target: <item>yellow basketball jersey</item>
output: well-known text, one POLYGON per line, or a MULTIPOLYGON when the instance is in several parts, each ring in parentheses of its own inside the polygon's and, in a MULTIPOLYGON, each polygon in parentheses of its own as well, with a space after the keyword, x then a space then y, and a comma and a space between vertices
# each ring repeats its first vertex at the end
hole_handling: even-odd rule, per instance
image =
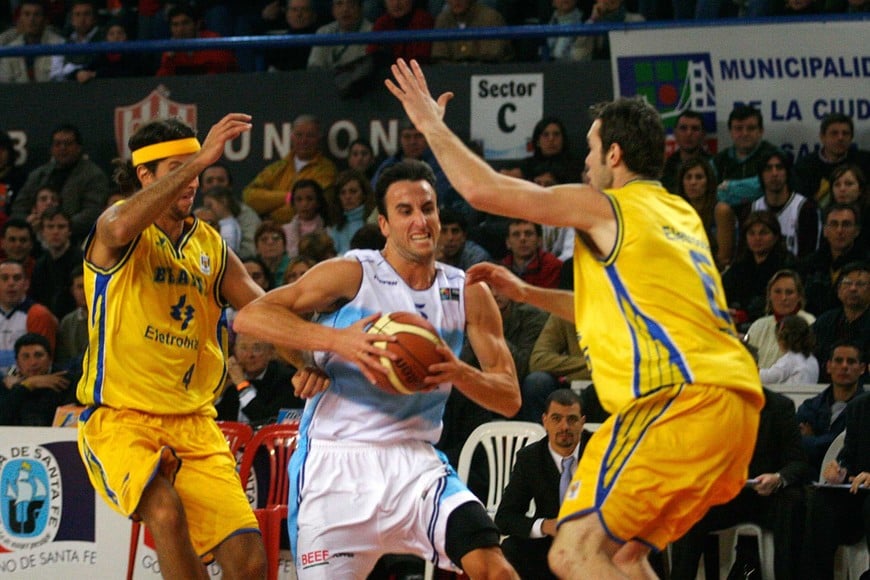
POLYGON ((617 241, 610 255, 602 260, 592 254, 578 236, 575 245, 575 316, 581 348, 589 360, 598 395, 605 410, 615 412, 634 399, 667 385, 691 383, 719 386, 756 395, 760 406, 762 400, 760 380, 754 361, 739 341, 728 311, 718 272, 712 258, 704 228, 695 211, 680 197, 669 193, 655 181, 634 181, 619 189, 605 192, 611 200, 617 218, 617 241))
MULTIPOLYGON (((88 310, 89 343, 77 392, 79 400, 85 404, 132 409, 155 414, 215 414, 213 403, 224 382, 227 331, 220 288, 226 266, 227 248, 219 234, 194 218, 187 218, 183 235, 176 245, 155 225, 150 226, 131 244, 118 264, 109 269, 101 269, 85 259, 84 281, 88 310)), ((92 240, 88 239, 85 252, 86 256, 92 240)))

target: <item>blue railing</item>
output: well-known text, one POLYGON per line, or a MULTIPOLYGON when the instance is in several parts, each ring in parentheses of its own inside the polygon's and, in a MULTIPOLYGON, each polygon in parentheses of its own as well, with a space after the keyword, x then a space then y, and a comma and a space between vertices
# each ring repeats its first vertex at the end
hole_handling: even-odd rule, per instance
POLYGON ((855 14, 837 14, 785 17, 739 18, 705 20, 667 20, 630 23, 607 23, 556 25, 529 25, 464 29, 442 29, 333 34, 277 35, 226 37, 205 39, 130 41, 120 43, 98 42, 100 43, 12 46, 0 47, 0 57, 112 53, 182 51, 193 51, 213 49, 235 50, 242 49, 271 49, 302 46, 368 44, 391 44, 412 41, 455 41, 473 39, 537 39, 561 36, 599 36, 614 30, 649 30, 722 26, 769 25, 803 23, 824 23, 844 21, 870 21, 870 12, 855 14))

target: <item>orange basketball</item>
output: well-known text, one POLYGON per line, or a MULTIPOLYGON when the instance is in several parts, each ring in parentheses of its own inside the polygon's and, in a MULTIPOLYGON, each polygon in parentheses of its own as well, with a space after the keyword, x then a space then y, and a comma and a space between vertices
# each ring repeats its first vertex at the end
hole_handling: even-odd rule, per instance
POLYGON ((435 328, 426 320, 417 314, 408 312, 394 312, 385 314, 369 327, 367 332, 373 334, 382 334, 396 336, 396 342, 376 342, 377 346, 397 355, 397 361, 382 356, 380 361, 389 371, 388 375, 379 375, 376 385, 384 391, 395 394, 412 394, 427 387, 423 382, 428 373, 428 366, 444 361, 444 357, 435 348, 443 343, 435 328))

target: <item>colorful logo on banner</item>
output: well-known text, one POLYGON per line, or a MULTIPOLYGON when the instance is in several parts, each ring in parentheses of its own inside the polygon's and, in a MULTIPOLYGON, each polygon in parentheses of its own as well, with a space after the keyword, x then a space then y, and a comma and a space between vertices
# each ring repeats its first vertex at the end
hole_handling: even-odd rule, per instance
POLYGON ((692 110, 702 115, 704 128, 708 135, 715 135, 717 130, 716 121, 716 94, 710 53, 697 53, 635 57, 621 57, 617 59, 619 90, 621 96, 642 96, 659 111, 666 131, 672 133, 678 117, 683 111, 692 110))
POLYGON ((85 494, 72 502, 63 502, 63 491, 65 487, 72 489, 89 485, 75 442, 65 441, 38 445, 23 445, 8 447, 0 447, 0 552, 11 552, 36 548, 55 541, 95 541, 95 507, 93 494, 85 494))
POLYGON ((169 91, 164 85, 160 85, 140 102, 115 108, 114 121, 116 148, 119 156, 124 159, 129 158, 130 154, 127 144, 130 137, 141 125, 155 119, 162 118, 177 117, 192 127, 196 130, 197 118, 197 106, 193 104, 178 103, 169 99, 169 91))

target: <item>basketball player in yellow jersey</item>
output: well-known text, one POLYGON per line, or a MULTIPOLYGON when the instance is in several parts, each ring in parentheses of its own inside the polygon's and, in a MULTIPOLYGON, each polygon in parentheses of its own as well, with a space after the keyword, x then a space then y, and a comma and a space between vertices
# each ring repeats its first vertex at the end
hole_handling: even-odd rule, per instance
POLYGON ((590 363, 599 398, 612 415, 588 444, 561 508, 558 531, 549 556, 551 568, 560 578, 655 578, 646 558, 651 549, 661 550, 688 530, 712 506, 734 498, 745 483, 763 397, 755 365, 736 337, 702 224, 692 208, 658 184, 664 160, 664 132, 657 112, 640 99, 623 99, 600 106, 588 134, 587 185, 561 185, 549 188, 497 173, 463 145, 442 120, 451 92, 432 99, 419 64, 400 60, 392 68, 394 79, 385 82, 430 146, 454 187, 475 209, 548 225, 575 228, 575 294, 529 286, 498 265, 480 264, 468 270, 468 282, 485 281, 513 300, 530 303, 574 322, 590 363))
POLYGON ((264 293, 215 231, 189 215, 201 172, 221 157, 225 144, 251 128, 249 115, 229 114, 213 126, 201 146, 192 129, 177 119, 151 121, 138 129, 129 141, 132 161, 118 162, 115 177, 122 189, 140 189, 127 200, 108 208, 99 218, 85 245, 85 285, 89 316, 89 346, 77 395, 88 407, 79 421, 79 449, 95 489, 113 509, 125 516, 142 520, 153 536, 161 573, 166 578, 207 578, 201 558, 215 556, 226 578, 244 579, 265 577, 265 555, 257 523, 235 471, 235 462, 215 421, 214 402, 225 379, 226 323, 221 311, 227 302, 238 309, 264 293))

